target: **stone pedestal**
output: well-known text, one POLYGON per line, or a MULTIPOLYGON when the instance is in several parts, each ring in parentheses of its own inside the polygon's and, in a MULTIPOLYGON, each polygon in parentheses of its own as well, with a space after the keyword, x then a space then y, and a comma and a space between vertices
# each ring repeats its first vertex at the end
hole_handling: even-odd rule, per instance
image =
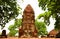
POLYGON ((19 37, 37 37, 37 31, 35 25, 35 17, 34 12, 31 6, 28 4, 23 13, 23 14, 22 18, 23 16, 22 20, 22 26, 19 30, 19 37))

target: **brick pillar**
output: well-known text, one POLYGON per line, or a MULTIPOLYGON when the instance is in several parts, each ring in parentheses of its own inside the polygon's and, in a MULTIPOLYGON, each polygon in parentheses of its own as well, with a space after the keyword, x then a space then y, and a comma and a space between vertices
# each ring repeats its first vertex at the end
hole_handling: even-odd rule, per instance
POLYGON ((28 4, 26 8, 24 10, 22 17, 23 17, 22 20, 22 26, 20 30, 19 28, 19 37, 37 37, 37 31, 35 25, 35 17, 34 12, 31 6, 28 4), (21 32, 21 30, 22 30, 22 31, 21 32))

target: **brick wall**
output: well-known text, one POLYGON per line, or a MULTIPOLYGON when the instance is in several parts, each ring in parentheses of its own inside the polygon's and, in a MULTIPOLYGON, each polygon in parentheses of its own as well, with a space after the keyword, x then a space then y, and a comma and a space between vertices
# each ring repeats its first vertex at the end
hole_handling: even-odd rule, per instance
POLYGON ((60 38, 0 38, 1 39, 60 39, 60 38))

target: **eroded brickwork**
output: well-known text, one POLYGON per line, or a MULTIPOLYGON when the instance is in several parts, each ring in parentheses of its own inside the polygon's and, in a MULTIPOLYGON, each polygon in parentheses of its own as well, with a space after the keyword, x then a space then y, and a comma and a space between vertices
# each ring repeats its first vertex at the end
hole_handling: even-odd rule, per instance
POLYGON ((35 25, 35 17, 34 12, 31 6, 28 4, 23 13, 23 14, 22 18, 23 16, 22 20, 22 26, 20 30, 19 28, 19 37, 37 37, 37 31, 35 25))

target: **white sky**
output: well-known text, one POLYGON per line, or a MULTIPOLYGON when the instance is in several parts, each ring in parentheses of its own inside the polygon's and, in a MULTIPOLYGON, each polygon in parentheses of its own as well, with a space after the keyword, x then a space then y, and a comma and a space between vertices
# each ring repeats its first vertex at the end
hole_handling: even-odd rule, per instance
POLYGON ((34 10, 35 14, 35 18, 41 13, 45 12, 42 10, 41 9, 38 5, 38 0, 24 0, 23 4, 21 0, 17 0, 18 2, 18 3, 22 9, 22 13, 23 12, 25 8, 29 3, 31 5, 34 10))
MULTIPOLYGON (((23 12, 25 8, 29 3, 31 5, 35 13, 35 18, 40 14, 44 12, 38 5, 38 0, 24 0, 24 2, 20 1, 22 0, 17 0, 18 3, 22 9, 22 13, 23 12)), ((54 30, 54 26, 55 20, 54 21, 51 17, 50 20, 51 24, 48 26, 47 27, 47 31, 50 32, 53 28, 54 30)), ((8 25, 14 24, 14 19, 5 25, 7 26, 4 28, 7 32, 8 34, 9 32, 8 27, 10 26, 8 25)), ((20 15, 16 18, 22 18, 22 15, 20 15)), ((1 28, 0 31, 1 33, 1 28)), ((42 20, 42 19, 41 18, 41 20, 42 20)))

